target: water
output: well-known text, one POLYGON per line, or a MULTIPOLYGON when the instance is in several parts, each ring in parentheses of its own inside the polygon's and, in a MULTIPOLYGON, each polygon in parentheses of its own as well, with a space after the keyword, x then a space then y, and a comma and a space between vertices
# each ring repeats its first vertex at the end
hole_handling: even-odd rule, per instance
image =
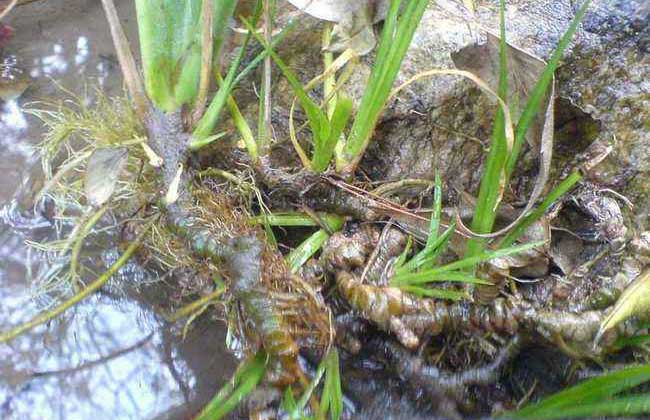
MULTIPOLYGON (((0 417, 8 419, 130 419, 187 418, 204 404, 234 369, 235 362, 223 348, 224 332, 220 325, 210 320, 199 321, 184 342, 178 335, 177 330, 161 321, 154 312, 150 301, 132 298, 138 294, 109 287, 65 313, 63 317, 29 332, 7 344, 0 344, 0 417)), ((45 263, 24 244, 25 238, 48 232, 48 223, 42 219, 24 218, 31 194, 39 185, 39 163, 31 146, 38 142, 43 132, 39 122, 23 111, 30 102, 62 98, 60 85, 80 95, 96 84, 110 94, 121 94, 122 83, 100 2, 95 0, 46 0, 18 7, 4 20, 16 30, 15 37, 4 50, 4 56, 13 55, 35 80, 19 100, 0 103, 0 209, 0 329, 4 331, 12 326, 25 321, 44 309, 45 299, 34 300, 32 274, 45 263)), ((158 279, 155 275, 132 264, 120 273, 121 282, 132 285, 154 283, 158 279)), ((134 2, 126 0, 117 2, 130 39, 136 39, 134 2)))

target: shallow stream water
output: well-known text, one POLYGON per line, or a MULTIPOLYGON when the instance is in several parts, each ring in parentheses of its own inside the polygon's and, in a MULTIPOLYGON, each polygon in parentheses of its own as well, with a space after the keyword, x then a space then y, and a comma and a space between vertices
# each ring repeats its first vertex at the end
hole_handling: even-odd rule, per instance
MULTIPOLYGON (((68 311, 63 317, 29 332, 7 344, 0 344, 0 419, 179 419, 188 417, 202 406, 234 369, 235 362, 223 347, 224 331, 214 322, 198 322, 185 340, 146 305, 124 295, 121 291, 110 286, 68 311)), ((34 275, 49 264, 26 246, 25 240, 38 232, 46 232, 50 228, 44 219, 25 217, 31 214, 19 198, 38 186, 40 163, 32 146, 40 141, 44 129, 39 121, 25 112, 28 107, 37 107, 36 101, 55 101, 63 98, 62 87, 82 96, 98 85, 110 95, 121 95, 122 81, 100 2, 96 0, 44 0, 18 7, 3 21, 15 28, 15 35, 2 53, 5 57, 15 56, 16 62, 32 76, 33 82, 18 100, 0 103, 0 267, 0 329, 4 331, 47 308, 47 300, 36 297, 34 275)), ((155 283, 159 278, 134 264, 119 272, 116 280, 136 285, 155 283)), ((118 1, 118 8, 130 39, 137 39, 133 1, 118 1)))

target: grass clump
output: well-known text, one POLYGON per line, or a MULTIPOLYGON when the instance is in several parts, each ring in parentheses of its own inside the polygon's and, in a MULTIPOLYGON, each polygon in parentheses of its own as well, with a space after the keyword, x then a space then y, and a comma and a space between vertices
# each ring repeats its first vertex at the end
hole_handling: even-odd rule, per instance
POLYGON ((640 385, 650 381, 650 364, 635 366, 630 366, 589 379, 579 384, 550 396, 537 403, 532 403, 517 411, 503 414, 500 418, 509 419, 533 419, 537 420, 582 418, 589 417, 606 417, 635 416, 650 413, 650 396, 647 392, 637 393, 631 393, 632 390, 640 385))

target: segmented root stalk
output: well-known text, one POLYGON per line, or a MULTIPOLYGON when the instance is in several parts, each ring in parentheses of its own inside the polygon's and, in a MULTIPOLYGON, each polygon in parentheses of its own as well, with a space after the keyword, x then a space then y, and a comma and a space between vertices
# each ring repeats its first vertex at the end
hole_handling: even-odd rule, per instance
POLYGON ((400 342, 407 348, 414 349, 419 345, 419 339, 413 332, 402 323, 401 316, 406 313, 417 312, 421 309, 419 304, 426 301, 419 301, 396 288, 367 285, 363 284, 349 272, 339 271, 336 276, 338 290, 354 310, 360 312, 363 317, 371 321, 385 331, 395 334, 400 342))
POLYGON ((405 347, 413 349, 419 345, 419 337, 426 335, 435 335, 454 330, 474 330, 499 332, 513 334, 518 330, 518 310, 503 299, 498 299, 488 306, 480 306, 463 302, 450 304, 445 302, 419 298, 392 287, 381 287, 363 284, 350 273, 340 270, 336 275, 337 288, 353 309, 385 331, 394 334, 405 347))
POLYGON ((388 280, 392 272, 394 260, 402 253, 407 242, 407 235, 398 229, 388 224, 384 229, 380 237, 374 250, 370 256, 362 274, 361 280, 371 284, 384 286, 388 284, 388 280))
POLYGON ((199 220, 189 215, 181 217, 177 213, 172 220, 176 221, 177 232, 187 239, 193 251, 199 256, 212 259, 224 267, 226 276, 230 279, 230 291, 239 304, 247 329, 247 333, 254 341, 258 341, 269 355, 280 360, 287 373, 295 376, 300 372, 297 364, 298 346, 290 333, 291 327, 277 306, 263 277, 267 274, 264 257, 265 247, 254 231, 245 233, 241 236, 232 238, 225 232, 221 235, 217 235, 199 220))
POLYGON ((417 389, 425 389, 431 393, 436 394, 442 391, 454 393, 461 393, 468 385, 488 385, 497 381, 502 370, 519 352, 522 341, 519 336, 515 336, 496 356, 493 361, 481 367, 471 368, 458 372, 446 372, 427 364, 421 357, 413 355, 410 351, 404 349, 392 341, 382 339, 371 341, 368 346, 374 354, 381 354, 398 375, 417 389))
POLYGON ((470 302, 450 303, 414 297, 396 288, 364 285, 348 272, 341 271, 336 274, 337 287, 340 293, 355 311, 384 331, 394 334, 401 344, 410 349, 418 347, 420 337, 440 334, 455 331, 468 331, 493 332, 513 335, 519 332, 540 337, 550 344, 558 346, 563 352, 574 358, 597 357, 617 338, 633 335, 636 329, 632 322, 624 323, 607 334, 604 348, 594 346, 594 340, 601 322, 605 315, 604 311, 589 311, 577 314, 557 311, 535 309, 523 301, 509 300, 503 298, 495 299, 490 305, 480 305, 470 302))
MULTIPOLYGON (((202 194, 199 190, 192 191, 192 179, 186 171, 181 175, 179 192, 175 201, 164 203, 167 211, 167 223, 178 236, 184 239, 194 254, 212 261, 224 268, 224 274, 230 282, 229 289, 241 311, 248 341, 262 346, 270 356, 279 360, 286 372, 295 378, 299 378, 301 373, 297 360, 299 346, 292 335, 293 327, 278 306, 271 289, 287 277, 289 272, 280 255, 267 248, 261 232, 245 222, 247 217, 223 198, 210 193, 202 194), (208 195, 208 199, 201 199, 202 195, 208 195)), ((162 192, 168 189, 176 176, 177 167, 187 159, 188 134, 184 133, 180 113, 168 114, 154 111, 148 116, 147 126, 151 147, 164 160, 160 175, 162 192)), ((314 331, 315 335, 327 335, 326 331, 314 331)))

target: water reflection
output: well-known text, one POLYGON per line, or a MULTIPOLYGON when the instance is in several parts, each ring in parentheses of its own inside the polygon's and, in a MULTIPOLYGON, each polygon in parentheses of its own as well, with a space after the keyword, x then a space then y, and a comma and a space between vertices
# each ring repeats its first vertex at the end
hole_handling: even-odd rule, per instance
MULTIPOLYGON (((185 418, 200 408, 233 370, 233 362, 223 349, 224 333, 213 321, 200 319, 185 341, 179 339, 178 334, 156 316, 153 302, 143 297, 156 288, 157 276, 132 263, 123 268, 104 290, 66 312, 63 317, 30 332, 7 344, 0 344, 0 419, 105 419, 185 418)), ((8 21, 17 31, 4 54, 13 54, 34 80, 21 98, 0 104, 0 171, 4 174, 0 179, 0 330, 5 330, 32 317, 55 302, 50 295, 39 295, 37 278, 40 272, 55 268, 45 255, 27 247, 25 239, 53 234, 48 220, 28 210, 40 169, 33 147, 42 136, 42 126, 23 110, 26 103, 63 98, 60 85, 81 95, 93 91, 85 86, 100 85, 110 94, 121 94, 122 85, 100 3, 81 0, 47 0, 18 8, 8 21)), ((134 16, 133 1, 120 1, 117 6, 122 16, 134 16)), ((116 250, 97 255, 103 265, 117 258, 116 250)), ((129 37, 136 39, 133 18, 126 29, 129 37)))
POLYGON ((159 333, 162 326, 155 322, 139 322, 146 312, 136 303, 125 301, 118 305, 106 296, 96 296, 66 315, 64 320, 15 341, 9 350, 1 349, 3 377, 13 378, 0 392, 3 418, 81 418, 135 418, 146 418, 185 401, 181 388, 168 367, 163 353, 164 337, 159 333))

